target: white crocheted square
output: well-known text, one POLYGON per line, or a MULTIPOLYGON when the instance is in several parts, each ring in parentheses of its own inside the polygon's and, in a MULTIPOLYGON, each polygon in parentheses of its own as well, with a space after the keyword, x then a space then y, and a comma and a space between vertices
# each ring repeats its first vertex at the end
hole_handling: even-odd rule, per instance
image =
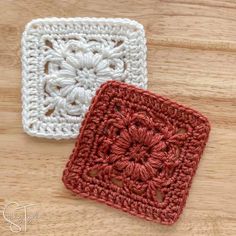
POLYGON ((126 82, 137 86, 141 88, 146 88, 147 81, 146 76, 146 43, 144 30, 142 25, 136 22, 127 19, 97 18, 46 18, 31 21, 26 27, 22 39, 22 69, 23 83, 22 92, 23 110, 22 115, 24 131, 33 136, 61 139, 66 138, 74 138, 78 135, 80 126, 84 116, 97 89, 100 85, 108 80, 116 80, 126 82))

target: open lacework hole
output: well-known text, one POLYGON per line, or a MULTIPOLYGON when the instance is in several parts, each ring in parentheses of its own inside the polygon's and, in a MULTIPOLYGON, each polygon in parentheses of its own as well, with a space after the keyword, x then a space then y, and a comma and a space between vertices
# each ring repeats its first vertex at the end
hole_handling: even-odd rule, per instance
POLYGON ((114 173, 118 176, 123 174, 123 170, 117 169, 119 168, 114 167, 114 173))
POLYGON ((162 168, 157 168, 156 173, 158 175, 160 175, 162 172, 163 171, 162 168))
POLYGON ((135 126, 138 127, 142 126, 142 123, 140 121, 136 120, 134 123, 135 126))
POLYGON ((122 181, 115 178, 112 178, 111 181, 113 184, 119 187, 123 187, 123 182, 122 181))
POLYGON ((51 48, 53 48, 53 45, 51 41, 47 40, 45 40, 45 45, 51 48))
POLYGON ((102 144, 103 148, 98 151, 103 155, 108 156, 110 156, 111 152, 111 149, 109 144, 102 142, 104 143, 100 143, 99 146, 99 148, 102 144))
POLYGON ((119 136, 121 131, 119 128, 115 128, 114 133, 116 136, 119 136))
POLYGON ((70 40, 75 41, 80 41, 81 39, 82 38, 78 35, 71 35, 66 37, 65 37, 68 42, 70 40))
POLYGON ((166 146, 161 150, 167 153, 169 152, 170 148, 168 145, 166 146))
POLYGON ((106 124, 103 128, 102 133, 105 135, 109 134, 108 133, 108 128, 106 124))
POLYGON ((164 151, 166 153, 171 154, 169 155, 174 155, 177 160, 178 156, 179 158, 180 152, 179 148, 176 148, 174 149, 167 145, 168 146, 166 146, 161 150, 164 151))
POLYGON ((47 74, 48 74, 49 70, 49 62, 45 62, 47 63, 44 65, 44 73, 47 74))
POLYGON ((115 45, 115 47, 118 47, 124 43, 124 41, 122 40, 121 40, 117 41, 117 43, 115 45))
POLYGON ((141 196, 145 191, 146 190, 141 189, 143 190, 133 189, 132 188, 133 193, 134 193, 141 196))
POLYGON ((121 110, 121 106, 117 104, 115 104, 114 109, 115 112, 120 112, 121 110))
POLYGON ((110 64, 109 67, 114 70, 115 70, 115 65, 114 64, 110 64))
POLYGON ((187 133, 187 130, 184 128, 179 128, 176 133, 179 134, 183 134, 187 133))
POLYGON ((157 190, 156 193, 155 198, 156 196, 156 198, 159 203, 163 202, 164 198, 164 197, 163 193, 159 190, 157 190))
POLYGON ((50 109, 44 114, 47 116, 51 116, 55 109, 50 109))
POLYGON ((168 172, 168 176, 170 179, 173 175, 175 171, 175 167, 173 167, 169 169, 168 172))
POLYGON ((59 70, 61 70, 61 66, 59 64, 57 68, 59 70))
POLYGON ((98 40, 93 38, 87 41, 90 42, 95 42, 95 43, 100 41, 98 40))
POLYGON ((128 63, 124 62, 124 71, 127 70, 127 64, 128 63))
POLYGON ((99 171, 95 169, 90 170, 88 171, 88 175, 91 177, 96 177, 98 175, 99 171))

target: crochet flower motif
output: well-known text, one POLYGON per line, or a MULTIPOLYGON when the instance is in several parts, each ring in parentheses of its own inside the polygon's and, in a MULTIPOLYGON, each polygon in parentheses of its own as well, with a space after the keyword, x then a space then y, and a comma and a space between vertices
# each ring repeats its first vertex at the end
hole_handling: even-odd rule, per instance
POLYGON ((106 137, 100 140, 101 145, 98 148, 99 158, 94 161, 98 163, 91 169, 98 170, 98 178, 109 173, 111 178, 114 178, 116 182, 120 180, 119 184, 132 192, 140 195, 147 196, 147 193, 155 202, 157 199, 156 194, 160 187, 170 183, 174 168, 179 164, 179 145, 186 139, 187 135, 184 133, 180 133, 170 125, 163 128, 160 123, 155 123, 151 118, 147 118, 143 113, 135 113, 126 116, 121 113, 115 114, 113 119, 109 120, 108 124, 112 124, 108 128, 106 137), (100 164, 102 161, 103 165, 100 164))
POLYGON ((93 101, 84 121, 74 149, 63 173, 63 182, 68 189, 81 196, 97 200, 140 217, 165 224, 173 224, 180 216, 186 201, 193 177, 195 173, 209 134, 210 128, 208 120, 198 112, 178 104, 171 100, 127 84, 115 81, 109 81, 102 85, 93 101))
POLYGON ((126 66, 123 58, 124 52, 124 46, 122 41, 91 40, 87 40, 81 37, 80 40, 75 40, 59 41, 53 40, 53 42, 46 40, 46 44, 44 49, 45 55, 46 75, 44 79, 45 97, 44 101, 45 113, 48 116, 59 115, 63 117, 68 116, 77 116, 82 113, 86 112, 88 106, 89 106, 91 98, 95 93, 96 88, 108 80, 124 80, 126 76, 126 66))

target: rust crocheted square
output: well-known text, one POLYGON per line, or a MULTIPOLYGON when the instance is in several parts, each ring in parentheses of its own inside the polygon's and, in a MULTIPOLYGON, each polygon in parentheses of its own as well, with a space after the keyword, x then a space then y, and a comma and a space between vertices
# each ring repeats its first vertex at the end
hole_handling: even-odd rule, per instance
POLYGON ((192 180, 207 140, 210 128, 207 118, 195 111, 170 100, 149 92, 121 82, 110 81, 102 85, 95 96, 83 122, 77 142, 63 175, 63 181, 66 187, 81 196, 100 201, 140 217, 165 224, 171 224, 175 222, 183 210, 192 180))

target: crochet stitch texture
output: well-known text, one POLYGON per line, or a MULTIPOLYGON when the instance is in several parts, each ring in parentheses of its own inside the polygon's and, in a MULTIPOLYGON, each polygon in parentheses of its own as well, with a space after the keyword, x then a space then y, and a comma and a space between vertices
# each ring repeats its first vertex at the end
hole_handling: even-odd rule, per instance
POLYGON ((100 201, 140 217, 165 224, 172 224, 178 219, 184 207, 191 183, 204 148, 207 141, 210 128, 207 118, 195 111, 170 100, 130 85, 113 80, 102 85, 95 96, 83 122, 77 142, 64 171, 62 178, 66 188, 81 196, 100 201))
POLYGON ((146 88, 146 41, 143 26, 135 21, 126 19, 98 18, 46 18, 34 20, 27 25, 22 38, 22 71, 23 83, 22 94, 23 108, 22 117, 24 130, 29 134, 34 136, 59 139, 66 138, 75 138, 78 134, 81 122, 88 108, 97 88, 103 83, 109 80, 117 80, 132 84, 142 88, 146 88))

